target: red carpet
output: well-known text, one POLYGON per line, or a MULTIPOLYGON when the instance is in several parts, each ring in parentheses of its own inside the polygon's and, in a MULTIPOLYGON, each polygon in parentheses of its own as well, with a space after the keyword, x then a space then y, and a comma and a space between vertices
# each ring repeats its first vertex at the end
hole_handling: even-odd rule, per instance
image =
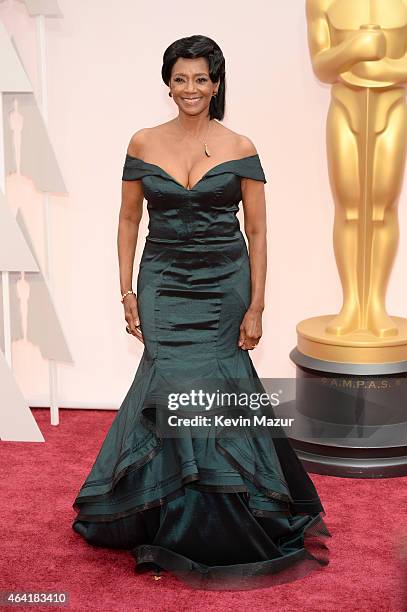
POLYGON ((311 474, 327 512, 325 520, 333 536, 326 541, 330 549, 330 566, 294 583, 279 585, 273 588, 239 592, 208 592, 190 589, 165 573, 160 581, 149 575, 135 575, 132 553, 91 547, 70 528, 74 513, 71 504, 95 458, 99 447, 116 413, 112 411, 60 410, 60 426, 49 425, 49 410, 34 408, 33 413, 46 439, 45 443, 0 442, 1 514, 1 549, 0 590, 46 591, 66 591, 71 602, 65 607, 35 606, 13 606, 14 610, 34 609, 39 611, 52 609, 107 612, 116 611, 217 611, 242 610, 290 612, 372 612, 381 611, 402 612, 407 610, 407 478, 368 480, 344 479, 311 474))

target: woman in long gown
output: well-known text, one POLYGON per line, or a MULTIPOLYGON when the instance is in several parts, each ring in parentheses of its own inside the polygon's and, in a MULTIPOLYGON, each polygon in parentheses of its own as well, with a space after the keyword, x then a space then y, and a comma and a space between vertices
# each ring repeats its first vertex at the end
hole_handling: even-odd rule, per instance
MULTIPOLYGON (((169 570, 194 587, 212 589, 260 587, 292 580, 328 563, 328 549, 320 537, 331 536, 323 519, 325 512, 314 486, 284 433, 277 434, 271 426, 258 436, 247 426, 234 437, 226 426, 201 428, 195 436, 191 426, 172 436, 163 430, 162 408, 168 405, 169 394, 213 385, 231 390, 244 387, 246 391, 264 391, 249 354, 261 338, 266 270, 266 222, 264 188, 266 180, 257 152, 251 140, 223 126, 225 95, 225 61, 219 46, 206 36, 193 36, 176 41, 164 52, 162 76, 180 113, 173 120, 135 133, 131 138, 124 164, 118 239, 121 291, 127 330, 145 345, 133 382, 108 432, 90 472, 72 504, 77 514, 72 526, 91 545, 132 550, 136 572, 169 570), (149 211, 149 226, 138 273, 136 294, 131 289, 135 250, 144 197, 149 211), (243 201, 248 250, 236 214, 243 201)), ((194 405, 195 413, 208 415, 208 408, 194 405)), ((193 401, 182 406, 184 417, 192 407, 193 401)))

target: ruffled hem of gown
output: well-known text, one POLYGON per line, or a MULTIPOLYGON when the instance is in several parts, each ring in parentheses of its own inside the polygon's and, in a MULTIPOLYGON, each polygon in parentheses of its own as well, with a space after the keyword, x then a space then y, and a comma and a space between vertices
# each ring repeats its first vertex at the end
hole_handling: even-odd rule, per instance
MULTIPOLYGON (((72 505, 78 514, 71 527, 92 545, 131 550, 136 561, 136 571, 143 571, 152 565, 170 571, 192 587, 210 589, 256 588, 293 580, 317 568, 328 564, 328 547, 319 540, 331 535, 322 517, 325 512, 313 484, 287 438, 198 439, 170 439, 161 437, 151 418, 161 382, 155 363, 143 354, 133 382, 110 428, 87 478, 72 505), (305 545, 310 536, 314 540, 316 551, 305 545)), ((232 378, 237 372, 257 388, 261 384, 251 361, 244 351, 240 351, 237 364, 236 357, 208 362, 206 373, 197 363, 197 377, 232 378)))
MULTIPOLYGON (((278 545, 281 556, 254 561, 224 564, 210 564, 199 562, 165 547, 148 544, 143 544, 132 548, 132 554, 136 561, 135 572, 140 573, 151 571, 156 575, 168 571, 179 578, 184 583, 194 588, 208 590, 246 590, 271 587, 300 579, 316 571, 321 569, 329 564, 329 548, 322 542, 322 538, 332 537, 322 517, 325 511, 313 517, 307 518, 307 523, 291 538, 291 549, 288 537, 278 540, 278 545)), ((271 541, 264 528, 263 545, 271 541)))

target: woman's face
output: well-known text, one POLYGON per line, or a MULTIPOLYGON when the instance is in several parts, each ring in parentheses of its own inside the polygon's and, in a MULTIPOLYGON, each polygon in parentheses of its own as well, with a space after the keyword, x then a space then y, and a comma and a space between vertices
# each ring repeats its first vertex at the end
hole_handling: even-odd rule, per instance
POLYGON ((217 92, 218 87, 218 83, 213 83, 209 76, 208 63, 205 57, 193 59, 187 58, 178 58, 173 67, 169 84, 173 99, 177 105, 184 113, 192 115, 198 114, 208 108, 213 94, 217 92))

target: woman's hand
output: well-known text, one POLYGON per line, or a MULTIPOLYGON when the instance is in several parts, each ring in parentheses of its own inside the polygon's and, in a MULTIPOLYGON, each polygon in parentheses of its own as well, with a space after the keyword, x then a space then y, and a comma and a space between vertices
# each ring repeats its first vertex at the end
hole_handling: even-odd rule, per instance
POLYGON ((244 350, 252 350, 258 343, 262 335, 262 312, 249 308, 245 314, 240 326, 240 331, 238 343, 238 346, 244 350))
POLYGON ((125 314, 125 319, 130 330, 130 333, 140 340, 144 344, 142 332, 140 326, 140 321, 138 312, 137 301, 137 296, 133 294, 129 294, 124 298, 123 302, 125 314))

